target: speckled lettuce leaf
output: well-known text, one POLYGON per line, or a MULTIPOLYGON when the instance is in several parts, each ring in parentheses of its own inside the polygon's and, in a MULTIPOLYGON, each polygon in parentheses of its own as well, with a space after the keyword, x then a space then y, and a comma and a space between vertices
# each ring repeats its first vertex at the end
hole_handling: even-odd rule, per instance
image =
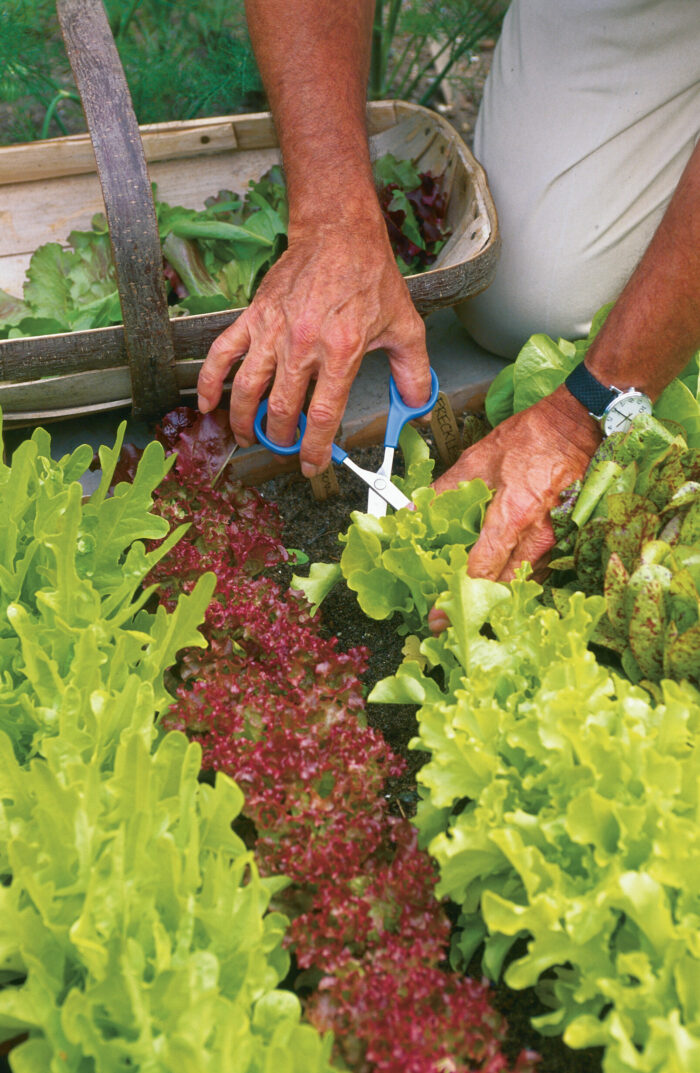
POLYGON ((644 677, 657 681, 662 675, 664 639, 666 627, 666 595, 669 590, 672 577, 671 571, 660 565, 641 565, 630 578, 628 590, 628 628, 630 648, 644 677))

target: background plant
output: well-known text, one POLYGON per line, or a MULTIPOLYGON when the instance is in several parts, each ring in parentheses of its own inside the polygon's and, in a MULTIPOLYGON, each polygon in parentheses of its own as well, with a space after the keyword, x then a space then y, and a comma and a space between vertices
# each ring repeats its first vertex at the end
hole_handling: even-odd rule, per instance
MULTIPOLYGON (((247 33, 242 0, 205 0, 195 5, 184 5, 174 0, 104 0, 139 122, 147 123, 257 110, 265 106, 264 94, 247 33)), ((433 104, 442 83, 482 38, 496 36, 509 0, 377 0, 373 32, 369 94, 372 99, 400 97, 428 105, 433 104)), ((84 130, 84 120, 57 22, 54 0, 6 0, 0 11, 0 144, 31 140, 84 130)))
POLYGON ((434 102, 442 84, 461 58, 468 55, 482 38, 498 34, 509 0, 461 0, 446 4, 438 0, 376 0, 373 28, 369 92, 373 99, 388 98, 410 99, 427 106, 434 102))
MULTIPOLYGON (((223 4, 220 0, 205 0, 195 5, 183 5, 173 0, 106 0, 106 7, 139 122, 146 123, 254 110, 262 104, 262 87, 248 38, 241 1, 223 4)), ((58 24, 53 0, 7 0, 0 11, 0 109, 2 142, 26 141, 84 129, 84 122, 58 24)))

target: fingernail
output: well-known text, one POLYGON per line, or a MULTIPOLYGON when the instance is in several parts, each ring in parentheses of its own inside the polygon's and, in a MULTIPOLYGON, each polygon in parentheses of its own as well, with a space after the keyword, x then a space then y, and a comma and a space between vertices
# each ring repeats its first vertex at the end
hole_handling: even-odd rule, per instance
POLYGON ((301 471, 303 476, 307 478, 311 478, 317 476, 321 472, 318 467, 310 463, 306 462, 301 462, 301 471))
POLYGON ((199 411, 203 414, 207 413, 211 408, 209 401, 202 395, 198 393, 197 398, 197 403, 199 411))

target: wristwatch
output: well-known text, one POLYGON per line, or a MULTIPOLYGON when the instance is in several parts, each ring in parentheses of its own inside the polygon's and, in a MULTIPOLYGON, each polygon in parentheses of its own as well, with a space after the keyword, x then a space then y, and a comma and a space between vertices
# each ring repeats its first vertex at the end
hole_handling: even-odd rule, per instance
POLYGON ((588 410, 589 414, 598 421, 605 437, 620 431, 627 431, 633 420, 641 414, 652 414, 652 402, 646 394, 634 388, 620 389, 613 386, 605 386, 581 362, 567 377, 564 382, 570 393, 588 410))

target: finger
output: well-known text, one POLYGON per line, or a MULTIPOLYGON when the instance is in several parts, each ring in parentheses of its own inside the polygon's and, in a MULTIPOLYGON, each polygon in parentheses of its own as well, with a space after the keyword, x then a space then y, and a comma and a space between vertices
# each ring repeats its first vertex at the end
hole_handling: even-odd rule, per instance
POLYGON ((254 427, 254 420, 261 400, 267 388, 275 375, 276 361, 274 354, 263 350, 257 349, 250 351, 242 363, 233 380, 230 404, 230 423, 238 445, 242 447, 250 446, 256 442, 254 427))
POLYGON ((401 397, 407 406, 417 408, 425 404, 431 393, 431 383, 430 366, 425 339, 425 325, 418 314, 410 327, 399 336, 393 334, 383 337, 381 344, 387 353, 392 374, 401 397))
POLYGON ((274 383, 268 403, 267 433, 274 442, 284 445, 292 445, 296 436, 300 413, 304 405, 308 385, 320 366, 319 330, 317 323, 310 318, 299 317, 291 324, 287 335, 281 339, 278 349, 278 357, 274 383))
POLYGON ((301 371, 296 375, 283 375, 282 370, 277 365, 277 374, 268 401, 266 433, 273 442, 285 446, 294 444, 299 424, 299 417, 304 405, 307 390, 311 377, 311 372, 306 373, 301 371))
POLYGON ((451 625, 449 617, 443 609, 433 606, 428 613, 428 626, 432 634, 436 636, 451 625))
POLYGON ((250 337, 247 318, 243 313, 239 318, 214 340, 200 370, 197 387, 199 408, 202 413, 207 413, 217 405, 220 399, 224 382, 234 362, 246 354, 250 346, 250 337))
POLYGON ((341 422, 347 403, 354 372, 343 371, 343 375, 333 375, 331 370, 323 366, 319 372, 317 382, 307 410, 307 424, 300 455, 302 473, 308 478, 323 472, 330 462, 333 440, 341 422))
POLYGON ((498 580, 505 570, 518 543, 519 529, 518 522, 514 521, 505 496, 497 494, 493 501, 488 506, 479 538, 468 553, 467 572, 470 577, 498 580))
POLYGON ((488 460, 483 458, 483 452, 479 442, 466 450, 450 468, 433 482, 432 486, 437 494, 456 488, 463 482, 477 478, 481 478, 489 487, 493 487, 496 482, 489 477, 488 460))

